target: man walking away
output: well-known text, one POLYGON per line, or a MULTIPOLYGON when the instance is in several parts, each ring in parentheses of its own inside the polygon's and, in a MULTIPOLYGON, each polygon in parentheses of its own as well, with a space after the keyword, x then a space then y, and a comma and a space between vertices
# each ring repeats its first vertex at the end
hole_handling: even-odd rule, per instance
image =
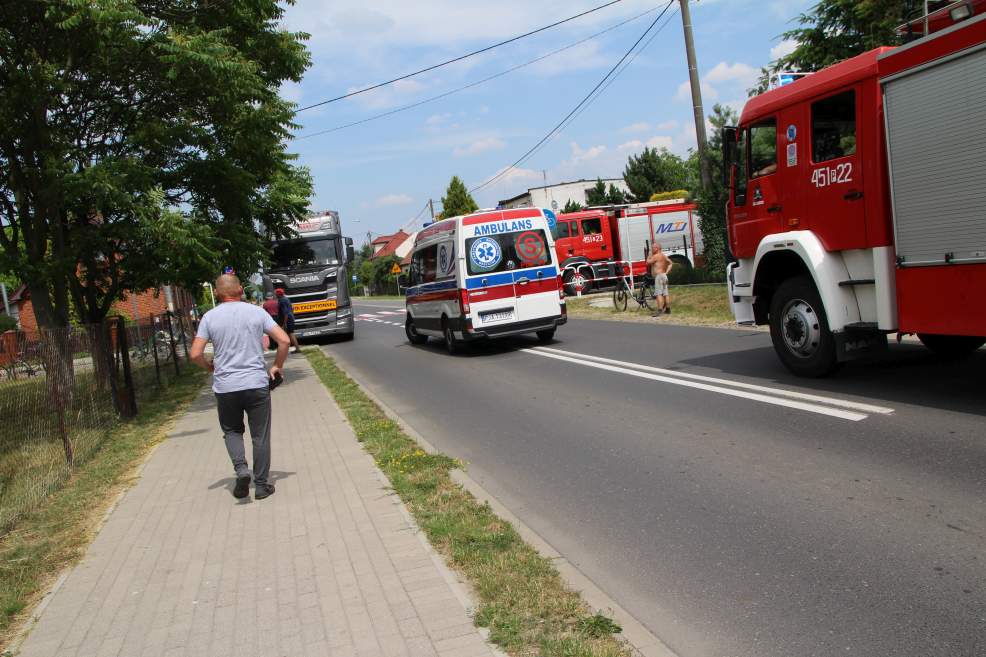
POLYGON ((225 274, 216 281, 215 291, 220 303, 204 315, 200 322, 190 355, 194 363, 213 373, 213 389, 216 398, 219 421, 226 447, 234 468, 236 479, 233 495, 240 499, 248 496, 251 477, 244 449, 244 413, 248 421, 253 448, 253 477, 255 485, 255 499, 262 500, 275 492, 273 484, 269 482, 271 413, 270 381, 280 376, 288 354, 289 338, 268 313, 260 307, 241 301, 243 289, 236 275, 225 274), (267 371, 264 359, 262 339, 265 333, 278 344, 274 365, 267 371), (211 363, 205 359, 204 350, 209 340, 214 344, 214 355, 211 363))
POLYGON ((294 333, 294 324, 295 320, 293 312, 293 304, 285 294, 283 289, 279 288, 276 291, 279 314, 281 325, 289 337, 291 346, 293 346, 293 353, 298 353, 300 350, 299 344, 294 333))
MULTIPOLYGON (((275 298, 274 293, 270 292, 265 294, 265 300, 262 307, 263 307, 277 324, 281 325, 280 313, 278 301, 275 298)), ((270 349, 276 349, 276 343, 270 343, 270 349)), ((268 339, 267 342, 271 342, 268 339)))
POLYGON ((651 255, 647 258, 646 263, 651 274, 654 279, 654 292, 657 307, 653 315, 654 317, 671 313, 668 283, 668 275, 673 267, 673 262, 664 254, 661 244, 653 244, 651 255))

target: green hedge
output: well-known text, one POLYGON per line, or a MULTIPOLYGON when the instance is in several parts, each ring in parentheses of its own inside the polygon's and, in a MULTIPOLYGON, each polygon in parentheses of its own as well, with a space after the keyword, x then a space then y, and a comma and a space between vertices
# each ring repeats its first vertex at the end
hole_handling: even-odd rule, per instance
POLYGON ((711 271, 704 268, 694 268, 677 265, 673 267, 669 275, 669 284, 674 285, 680 285, 706 283, 726 283, 724 272, 711 271))

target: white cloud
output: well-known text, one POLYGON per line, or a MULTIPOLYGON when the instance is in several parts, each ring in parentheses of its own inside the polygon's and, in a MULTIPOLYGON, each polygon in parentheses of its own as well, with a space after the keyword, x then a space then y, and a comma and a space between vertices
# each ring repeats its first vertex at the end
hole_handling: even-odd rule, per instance
POLYGON ((575 142, 571 142, 571 157, 567 163, 574 166, 580 163, 595 159, 602 155, 606 150, 606 146, 602 145, 593 146, 587 149, 583 149, 575 142))
POLYGON ((618 151, 636 151, 640 150, 643 146, 643 142, 635 139, 624 143, 619 145, 617 148, 618 151))
MULTIPOLYGON (((348 98, 347 101, 359 103, 368 109, 388 109, 407 102, 408 98, 427 88, 422 83, 412 79, 398 81, 392 84, 348 98)), ((351 87, 346 90, 346 94, 356 91, 363 87, 351 87)))
POLYGON ((679 127, 679 122, 673 119, 671 120, 665 121, 655 126, 656 129, 662 131, 667 131, 674 130, 679 127))
POLYGON ((493 136, 489 136, 477 140, 467 145, 456 147, 453 152, 454 157, 462 157, 475 155, 494 150, 502 150, 506 144, 500 139, 493 136))
POLYGON ((673 145, 673 141, 671 137, 667 136, 654 136, 646 142, 646 146, 651 148, 672 150, 673 145))
POLYGON ((645 132, 650 130, 650 124, 646 122, 640 121, 642 122, 636 122, 625 127, 621 129, 621 132, 626 133, 638 133, 645 132))
POLYGON ((590 41, 569 49, 557 55, 543 60, 531 66, 529 70, 540 75, 549 76, 576 71, 583 71, 602 67, 611 63, 606 56, 602 53, 600 44, 595 41, 590 41))
POLYGON ((759 76, 759 71, 753 67, 740 62, 729 64, 725 61, 721 61, 704 76, 704 80, 710 83, 736 83, 748 88, 756 81, 759 76))
POLYGON ((368 204, 368 207, 379 208, 406 205, 412 203, 414 199, 410 196, 406 194, 387 194, 376 199, 368 204))
POLYGON ((300 103, 303 96, 302 86, 298 83, 287 81, 281 85, 279 96, 289 102, 300 103))
MULTIPOLYGON (((689 80, 680 84, 675 95, 675 100, 682 102, 690 102, 691 98, 691 89, 689 80)), ((703 79, 700 84, 703 98, 703 102, 708 101, 713 101, 718 99, 718 93, 714 87, 703 79)))
POLYGON ((447 112, 440 114, 435 114, 428 117, 425 122, 427 125, 432 126, 441 124, 447 121, 451 118, 452 114, 447 112))
POLYGON ((770 60, 773 61, 790 54, 797 48, 798 42, 793 39, 785 39, 770 49, 770 60))

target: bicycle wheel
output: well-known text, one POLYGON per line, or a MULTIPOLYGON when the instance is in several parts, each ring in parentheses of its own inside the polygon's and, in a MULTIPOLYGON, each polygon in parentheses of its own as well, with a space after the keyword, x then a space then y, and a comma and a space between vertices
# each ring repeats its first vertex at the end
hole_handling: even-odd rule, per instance
POLYGON ((613 291, 613 301, 616 311, 621 312, 626 311, 628 299, 626 284, 621 282, 620 286, 613 291))
POLYGON ((654 288, 653 284, 649 282, 642 283, 640 290, 640 304, 648 309, 653 311, 655 309, 656 305, 654 297, 654 288))

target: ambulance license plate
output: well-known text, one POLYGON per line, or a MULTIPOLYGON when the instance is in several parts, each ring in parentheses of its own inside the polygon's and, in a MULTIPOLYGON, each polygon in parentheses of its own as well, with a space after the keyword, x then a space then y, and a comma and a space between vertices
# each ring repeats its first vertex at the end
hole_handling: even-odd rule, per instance
POLYGON ((294 304, 293 310, 295 314, 304 313, 334 310, 337 306, 336 300, 327 300, 323 301, 317 301, 294 304))
POLYGON ((480 318, 485 323, 508 320, 512 320, 514 316, 513 310, 496 310, 498 311, 480 312, 480 318))

